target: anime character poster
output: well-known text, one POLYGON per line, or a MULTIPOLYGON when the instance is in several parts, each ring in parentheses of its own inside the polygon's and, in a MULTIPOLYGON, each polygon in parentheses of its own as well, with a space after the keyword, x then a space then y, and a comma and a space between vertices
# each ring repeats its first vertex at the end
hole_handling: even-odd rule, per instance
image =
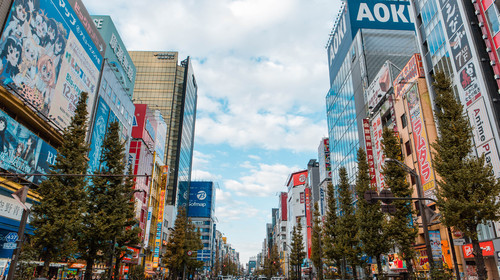
MULTIPOLYGON (((61 129, 68 125, 76 107, 81 91, 89 92, 89 100, 93 101, 102 57, 73 9, 66 0, 15 0, 13 4, 0 39, 0 82, 15 89, 20 98, 32 105, 35 111, 50 119, 55 127, 61 129)), ((93 107, 89 104, 89 111, 93 107)))
MULTIPOLYGON (((45 174, 49 172, 49 167, 55 158, 56 150, 41 139, 29 130, 17 122, 4 112, 0 110, 0 167, 12 173, 22 173, 26 174, 41 173, 45 174), (44 166, 39 163, 42 158, 47 159, 51 161, 44 166), (49 158, 49 151, 51 154, 49 158)), ((34 178, 28 177, 27 179, 35 182, 34 178)), ((36 182, 38 183, 41 181, 37 179, 36 182)))

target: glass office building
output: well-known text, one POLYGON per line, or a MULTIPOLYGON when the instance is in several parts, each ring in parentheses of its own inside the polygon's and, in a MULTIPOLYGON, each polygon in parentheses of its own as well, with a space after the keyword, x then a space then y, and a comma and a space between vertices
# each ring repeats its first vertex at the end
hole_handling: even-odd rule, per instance
POLYGON ((364 145, 362 130, 362 120, 368 117, 368 108, 365 91, 373 80, 384 63, 388 60, 397 67, 402 68, 413 54, 417 51, 414 29, 410 12, 409 2, 381 1, 363 1, 356 0, 347 2, 342 7, 333 30, 327 47, 329 60, 330 82, 330 89, 326 96, 326 108, 331 159, 332 181, 335 187, 339 182, 339 168, 343 166, 347 169, 350 183, 354 183, 357 169, 357 150, 364 145), (382 18, 376 7, 385 7, 389 10, 389 5, 395 5, 396 9, 402 12, 395 17, 387 18, 382 18))
POLYGON ((177 205, 177 199, 182 197, 181 201, 184 207, 188 197, 189 184, 191 177, 192 160, 197 97, 197 86, 189 57, 179 63, 178 52, 146 51, 131 51, 129 53, 137 70, 133 97, 134 103, 143 104, 148 104, 152 110, 160 110, 167 125, 167 136, 164 162, 168 165, 169 173, 166 196, 166 205, 177 205))

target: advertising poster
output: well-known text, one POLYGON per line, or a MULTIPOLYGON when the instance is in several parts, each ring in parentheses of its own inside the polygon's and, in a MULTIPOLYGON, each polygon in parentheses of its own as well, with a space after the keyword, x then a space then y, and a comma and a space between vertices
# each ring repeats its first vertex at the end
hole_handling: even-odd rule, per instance
MULTIPOLYGON (((56 150, 50 146, 36 135, 13 119, 0 109, 0 167, 11 173, 41 173, 46 174, 49 170, 49 164, 53 164, 55 159, 56 150)), ((39 183, 42 178, 27 177, 28 180, 39 183)))
POLYGON ((436 231, 429 231, 429 236, 432 253, 433 260, 437 262, 442 260, 442 250, 440 233, 437 229, 436 231))
POLYGON ((416 263, 415 261, 417 271, 428 270, 430 269, 430 267, 427 254, 427 250, 424 248, 422 249, 420 249, 416 250, 416 263))
POLYGON ((372 121, 371 125, 372 129, 372 139, 373 151, 375 159, 375 169, 376 177, 377 181, 378 191, 385 189, 385 184, 384 177, 382 173, 382 169, 384 164, 384 155, 382 145, 383 134, 383 130, 381 117, 379 112, 372 121))
POLYGON ((115 74, 126 92, 130 96, 132 96, 135 81, 136 69, 128 52, 110 16, 94 16, 93 14, 92 18, 97 29, 100 33, 107 46, 104 57, 106 57, 114 71, 115 74))
POLYGON ((159 203, 157 217, 158 223, 157 221, 157 226, 155 238, 155 245, 153 257, 153 267, 155 268, 159 266, 159 258, 160 254, 159 254, 161 247, 161 239, 162 227, 165 197, 165 191, 163 188, 160 192, 159 203))
MULTIPOLYGON (((102 61, 102 56, 97 49, 78 16, 66 0, 46 0, 32 1, 15 0, 0 40, 0 82, 4 85, 8 85, 17 88, 17 92, 20 98, 32 105, 36 112, 48 118, 56 128, 63 129, 68 125, 73 115, 81 92, 89 92, 89 103, 93 102, 100 68, 102 61)), ((92 104, 88 104, 89 113, 92 108, 92 104)))
POLYGON ((99 165, 101 156, 102 145, 105 137, 110 109, 104 100, 100 96, 99 98, 98 105, 96 110, 90 145, 89 160, 88 167, 89 173, 93 173, 99 169, 99 165))
MULTIPOLYGON (((50 166, 55 164, 57 156, 57 150, 45 142, 41 140, 43 142, 42 143, 38 159, 35 173, 42 174, 48 174, 50 171, 50 166)), ((38 184, 39 184, 47 178, 46 176, 34 176, 33 181, 33 183, 38 184)))
POLYGON ((409 111, 413 135, 414 149, 417 155, 418 164, 421 183, 424 193, 424 197, 429 198, 435 198, 435 180, 434 171, 432 166, 431 151, 428 139, 422 111, 421 107, 419 94, 417 85, 415 85, 407 91, 407 103, 409 111))
POLYGON ((371 84, 366 91, 366 97, 368 102, 369 110, 374 109, 390 89, 392 88, 391 75, 388 62, 386 62, 381 68, 371 84))
POLYGON ((460 83, 463 89, 465 96, 465 101, 467 108, 475 101, 481 97, 481 91, 479 86, 475 69, 473 62, 469 62, 460 72, 459 79, 460 77, 460 83))

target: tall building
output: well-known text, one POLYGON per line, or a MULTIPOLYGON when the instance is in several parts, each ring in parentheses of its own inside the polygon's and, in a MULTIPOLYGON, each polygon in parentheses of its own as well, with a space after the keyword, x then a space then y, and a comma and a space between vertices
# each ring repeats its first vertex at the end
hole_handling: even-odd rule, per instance
POLYGON ((197 98, 197 84, 189 57, 179 63, 178 58, 178 52, 146 51, 131 51, 129 53, 137 70, 133 98, 135 103, 147 104, 153 109, 160 110, 168 127, 164 161, 170 170, 166 194, 166 205, 187 206, 189 184, 191 177, 192 160, 197 98))
POLYGON ((204 262, 204 268, 205 272, 210 271, 210 268, 214 265, 216 244, 215 239, 215 186, 213 182, 205 181, 193 181, 190 185, 188 216, 192 221, 192 222, 197 228, 200 233, 203 245, 203 249, 197 252, 197 259, 204 262))
MULTIPOLYGON (((414 11, 418 42, 433 109, 436 109, 433 101, 435 94, 432 84, 433 80, 432 74, 438 71, 442 71, 451 79, 454 92, 461 102, 469 119, 472 129, 475 155, 479 156, 484 155, 487 162, 491 163, 496 177, 500 177, 500 156, 498 148, 500 144, 500 101, 498 87, 500 83, 500 71, 497 50, 499 46, 499 40, 498 1, 428 0, 412 0, 414 11)), ((500 222, 487 222, 479 226, 478 240, 494 249, 491 251, 497 251, 500 247, 500 242, 498 238, 500 230, 500 222)), ((485 253, 485 262, 488 273, 488 278, 497 278, 499 273, 496 265, 497 257, 485 253)), ((462 247, 464 253, 466 277, 473 277, 476 273, 476 268, 472 261, 472 254, 466 253, 465 248, 470 248, 470 244, 466 244, 462 247)))
POLYGON ((362 131, 362 120, 367 117, 367 109, 369 102, 364 92, 376 76, 381 66, 388 60, 401 69, 417 49, 415 39, 413 20, 411 16, 409 2, 403 1, 374 1, 350 0, 344 2, 333 29, 327 46, 329 63, 330 87, 326 97, 326 104, 328 131, 331 159, 332 182, 335 186, 339 180, 338 169, 343 166, 347 169, 349 179, 353 184, 356 173, 356 157, 359 146, 364 146, 362 131))

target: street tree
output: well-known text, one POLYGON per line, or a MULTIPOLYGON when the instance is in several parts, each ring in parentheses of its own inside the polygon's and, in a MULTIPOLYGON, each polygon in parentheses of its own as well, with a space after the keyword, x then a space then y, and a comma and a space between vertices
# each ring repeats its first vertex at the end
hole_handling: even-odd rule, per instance
MULTIPOLYGON (((388 223, 387 229, 388 239, 393 241, 398 249, 401 256, 406 262, 408 274, 412 277, 414 276, 413 260, 415 256, 415 251, 413 245, 417 236, 418 231, 412 221, 414 213, 411 202, 404 200, 397 200, 392 202, 396 209, 388 223)), ((383 168, 382 174, 383 174, 386 187, 390 189, 394 195, 394 197, 405 198, 411 197, 413 191, 410 185, 407 181, 407 174, 405 170, 394 162, 386 162, 383 168)), ((385 157, 402 161, 402 153, 399 139, 392 130, 385 128, 383 132, 383 138, 382 142, 385 157)))
MULTIPOLYGON (((30 223, 35 229, 32 239, 34 248, 40 252, 40 257, 44 263, 41 275, 47 277, 50 262, 71 257, 77 252, 77 244, 75 240, 81 232, 83 215, 86 211, 86 197, 85 190, 87 186, 87 181, 84 176, 50 176, 42 182, 37 190, 41 197, 40 203, 33 205, 32 219, 30 223)), ((86 174, 88 165, 87 156, 89 149, 85 140, 87 129, 87 102, 88 96, 87 92, 82 92, 76 107, 75 113, 69 125, 63 130, 62 144, 59 148, 57 159, 51 167, 51 175, 69 175, 73 174, 80 175, 86 174)))
POLYGON ((314 205, 313 218, 312 237, 311 260, 316 268, 317 274, 317 280, 323 280, 323 264, 322 257, 323 259, 322 238, 323 233, 322 230, 322 223, 318 205, 316 202, 314 205))
POLYGON ((166 252, 163 256, 162 260, 165 265, 169 271, 169 279, 177 279, 177 277, 182 276, 183 268, 187 256, 186 245, 186 236, 187 218, 185 209, 181 208, 178 212, 174 225, 174 231, 170 234, 166 248, 166 252))
POLYGON ((273 244, 269 250, 269 256, 265 256, 264 269, 264 273, 270 280, 270 278, 276 276, 278 272, 279 273, 281 268, 280 263, 279 255, 278 252, 278 248, 276 244, 273 244))
MULTIPOLYGON (((105 256, 112 256, 115 251, 115 246, 119 238, 122 246, 130 241, 136 244, 139 242, 138 238, 134 238, 133 233, 138 234, 137 229, 132 228, 136 223, 134 219, 133 204, 131 198, 133 191, 133 181, 124 179, 125 167, 125 150, 124 143, 121 143, 119 135, 119 126, 117 122, 113 122, 109 126, 102 145, 102 151, 99 163, 98 173, 103 175, 92 177, 92 182, 86 189, 87 195, 86 202, 87 202, 85 215, 83 215, 83 227, 78 237, 81 257, 87 262, 85 280, 92 280, 92 270, 96 260, 102 259, 105 256), (130 238, 130 240, 123 240, 130 238)), ((112 263, 109 263, 109 275, 111 275, 112 263)))
POLYGON ((342 264, 342 256, 339 250, 335 245, 335 242, 338 236, 338 232, 340 231, 337 212, 337 205, 334 192, 333 185, 330 183, 328 183, 327 188, 327 205, 325 221, 323 231, 322 242, 324 251, 323 252, 325 259, 329 265, 335 266, 339 269, 342 264))
POLYGON ((357 279, 357 273, 356 266, 361 264, 361 257, 358 229, 353 202, 353 198, 346 168, 342 166, 339 169, 339 176, 340 180, 338 188, 340 207, 339 206, 340 213, 337 221, 340 229, 337 234, 337 238, 335 240, 335 245, 338 249, 340 254, 345 258, 343 262, 343 271, 346 271, 346 266, 348 262, 351 265, 354 279, 357 279))
POLYGON ((436 172, 442 177, 438 181, 437 196, 439 209, 442 216, 442 221, 446 226, 453 227, 461 231, 472 241, 474 256, 479 280, 486 279, 487 275, 482 252, 478 238, 478 225, 491 221, 499 220, 500 206, 498 200, 500 192, 500 182, 495 177, 492 167, 484 155, 476 156, 473 152, 473 139, 472 130, 461 103, 457 100, 452 90, 450 79, 441 72, 437 72, 434 77, 435 102, 437 109, 435 113, 438 124, 438 138, 432 146, 435 150, 433 162, 436 172))
MULTIPOLYGON (((387 238, 386 233, 386 220, 381 210, 381 203, 378 201, 374 203, 369 203, 363 199, 358 199, 357 205, 356 216, 358 227, 361 249, 366 255, 375 258, 377 266, 379 280, 383 273, 381 255, 389 252, 390 247, 390 243, 387 238)), ((356 192, 361 198, 367 190, 378 190, 376 185, 371 186, 370 182, 369 167, 366 154, 364 150, 360 148, 357 153, 358 167, 358 171, 356 179, 356 192)), ((365 271, 370 268, 368 267, 365 271)))
MULTIPOLYGON (((118 225, 115 241, 114 258, 115 261, 114 266, 114 275, 116 279, 119 274, 120 264, 124 257, 134 253, 128 248, 133 247, 137 248, 140 242, 140 238, 141 228, 138 226, 135 213, 135 202, 132 195, 135 193, 135 179, 131 176, 126 176, 123 183, 124 191, 124 198, 131 197, 125 202, 121 206, 123 210, 122 214, 123 216, 121 222, 121 229, 118 225)), ((128 175, 133 174, 132 170, 132 166, 129 166, 128 175)))
POLYGON ((194 275, 197 269, 202 268, 204 264, 204 262, 200 260, 197 260, 197 252, 203 249, 203 244, 201 239, 201 235, 199 231, 192 222, 189 218, 186 227, 186 238, 185 247, 186 245, 185 252, 189 251, 193 252, 192 256, 186 258, 186 269, 190 275, 194 275))
POLYGON ((289 260, 291 268, 290 275, 291 280, 301 280, 301 265, 306 255, 304 248, 302 230, 301 220, 299 217, 296 224, 293 228, 291 247, 290 260, 289 260))

